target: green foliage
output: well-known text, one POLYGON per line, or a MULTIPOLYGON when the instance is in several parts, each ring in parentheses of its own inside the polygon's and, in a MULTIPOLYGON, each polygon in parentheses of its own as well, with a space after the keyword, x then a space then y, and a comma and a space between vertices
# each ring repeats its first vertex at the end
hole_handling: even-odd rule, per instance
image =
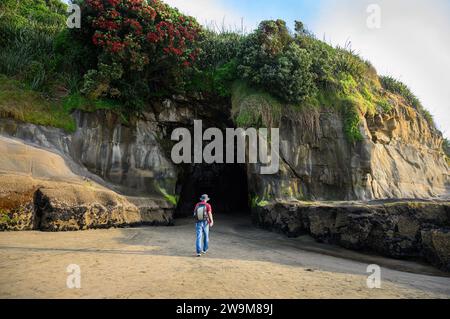
POLYGON ((0 5, 1 18, 0 21, 0 46, 7 45, 9 41, 14 41, 17 31, 22 30, 28 32, 48 34, 55 34, 61 30, 65 22, 65 13, 67 5, 58 0, 1 0, 0 5))
POLYGON ((211 95, 217 95, 221 97, 229 97, 231 93, 231 84, 238 78, 237 69, 237 56, 244 37, 239 34, 231 32, 227 32, 218 33, 208 30, 202 34, 202 38, 199 43, 200 53, 197 61, 194 65, 195 69, 191 72, 187 87, 189 91, 200 92, 211 95))
POLYGON ((65 11, 66 5, 58 0, 23 0, 19 1, 13 0, 5 0, 0 3, 0 11, 2 14, 0 21, 0 46, 2 49, 0 52, 0 73, 20 78, 30 85, 32 89, 43 91, 49 91, 50 88, 57 80, 55 65, 55 56, 53 50, 53 41, 56 34, 62 30, 65 22, 65 11))
POLYGON ((69 132, 75 131, 75 122, 66 109, 60 103, 53 101, 46 100, 41 94, 32 90, 24 84, 0 75, 0 116, 11 118, 21 121, 35 124, 62 128, 69 132))
POLYGON ((420 101, 412 92, 409 87, 400 81, 393 78, 389 76, 381 76, 380 79, 381 84, 385 90, 389 91, 396 94, 400 95, 405 101, 407 103, 416 109, 426 119, 430 126, 430 127, 435 128, 434 120, 430 112, 424 108, 420 101))
POLYGON ((289 103, 300 103, 315 95, 316 89, 314 82, 314 75, 311 71, 312 60, 310 54, 293 41, 283 21, 278 20, 276 21, 266 21, 262 22, 256 32, 248 36, 244 42, 239 57, 238 71, 242 78, 251 85, 265 90, 271 94, 289 103))
POLYGON ((264 207, 270 204, 271 203, 263 198, 261 200, 258 195, 251 197, 250 202, 250 206, 251 208, 264 207))
POLYGON ((86 112, 93 112, 99 110, 107 110, 115 112, 125 119, 125 115, 122 114, 123 109, 119 102, 113 100, 101 99, 92 100, 78 93, 72 94, 62 99, 47 99, 40 93, 33 90, 28 86, 16 80, 10 79, 4 75, 0 75, 0 117, 12 118, 21 121, 41 125, 61 128, 69 132, 74 132, 76 128, 75 122, 70 113, 75 110, 82 110, 86 112))
POLYGON ((231 96, 231 89, 234 82, 237 77, 237 61, 234 59, 229 62, 224 64, 216 69, 213 75, 213 82, 214 90, 219 96, 223 97, 227 97, 231 96))
POLYGON ((17 76, 23 78, 34 89, 43 91, 46 90, 54 79, 54 66, 52 62, 54 58, 53 49, 52 36, 41 32, 28 32, 24 30, 16 30, 14 40, 9 41, 8 45, 3 48, 0 52, 0 73, 11 76, 17 76))
POLYGON ((334 58, 335 56, 334 49, 327 44, 314 38, 314 37, 304 32, 307 31, 300 31, 302 32, 297 32, 296 41, 300 47, 305 49, 311 55, 311 71, 315 76, 315 81, 318 88, 323 89, 327 89, 335 83, 334 77, 333 77, 335 70, 335 62, 334 58))
POLYGON ((63 82, 64 86, 68 88, 70 92, 74 93, 80 91, 82 87, 83 76, 87 73, 88 70, 95 68, 97 61, 95 50, 92 46, 86 45, 71 31, 69 29, 65 29, 56 35, 53 42, 53 48, 55 55, 55 67, 58 71, 60 80, 63 82))
POLYGON ((282 108, 282 104, 265 91, 253 89, 244 82, 238 81, 232 85, 232 115, 237 126, 242 128, 253 127, 278 127, 281 118, 282 108))
POLYGON ((94 112, 98 110, 109 110, 118 113, 121 111, 121 107, 120 103, 114 100, 102 99, 89 99, 81 94, 75 93, 76 94, 70 95, 63 99, 62 103, 64 110, 69 113, 75 110, 82 110, 88 112, 94 112))
POLYGON ((175 9, 158 0, 147 1, 137 0, 88 0, 79 2, 82 10, 82 29, 74 29, 71 33, 73 38, 80 41, 94 52, 98 64, 84 74, 84 84, 81 92, 94 99, 104 97, 119 100, 130 113, 141 110, 147 104, 147 100, 162 90, 178 93, 183 91, 185 75, 197 58, 199 51, 197 44, 201 29, 195 19, 184 15, 175 9))
POLYGON ((365 64, 363 60, 358 57, 354 52, 348 49, 344 48, 337 47, 335 50, 335 60, 334 71, 335 75, 338 75, 344 73, 348 74, 355 78, 355 79, 360 80, 364 78, 368 65, 365 64))
POLYGON ((166 189, 163 188, 157 185, 157 188, 162 195, 163 195, 166 200, 166 201, 175 206, 177 206, 177 205, 179 201, 179 196, 177 195, 172 195, 167 192, 166 189))
POLYGON ((160 1, 122 0, 76 0, 82 7, 82 23, 85 27, 80 30, 64 30, 66 5, 59 0, 2 0, 0 4, 0 73, 7 75, 0 81, 10 89, 0 93, 1 113, 22 120, 74 130, 74 123, 69 113, 75 109, 93 111, 99 109, 111 110, 124 116, 143 110, 151 98, 158 98, 177 93, 200 92, 207 97, 232 99, 232 116, 239 126, 273 127, 278 125, 284 107, 331 107, 341 110, 344 118, 344 130, 348 139, 353 142, 363 139, 359 129, 361 115, 391 111, 392 94, 402 96, 406 102, 417 109, 434 128, 432 117, 406 85, 390 77, 379 77, 373 67, 354 52, 349 45, 335 48, 315 38, 300 21, 296 21, 295 33, 291 34, 283 20, 263 21, 255 32, 245 35, 229 31, 217 33, 202 29, 193 18, 184 15, 160 1), (26 84, 21 87, 6 79, 13 78, 26 84), (51 95, 56 91, 65 92, 66 98, 51 95), (6 106, 6 101, 17 108, 6 106), (17 106, 20 101, 24 103, 24 107, 17 106), (38 94, 32 90, 46 93, 38 94))
POLYGON ((408 104, 409 104, 418 110, 422 108, 419 100, 404 83, 389 76, 381 76, 380 81, 384 89, 397 94, 403 97, 408 104))
POLYGON ((344 100, 343 107, 342 112, 343 110, 344 122, 344 131, 347 137, 350 142, 354 142, 361 141, 363 137, 360 131, 360 114, 357 105, 352 100, 348 99, 349 100, 344 100))
POLYGON ((213 71, 228 63, 237 57, 244 38, 245 37, 237 33, 229 32, 217 33, 208 30, 203 33, 200 42, 199 41, 200 53, 198 59, 195 65, 198 69, 204 70, 213 71))

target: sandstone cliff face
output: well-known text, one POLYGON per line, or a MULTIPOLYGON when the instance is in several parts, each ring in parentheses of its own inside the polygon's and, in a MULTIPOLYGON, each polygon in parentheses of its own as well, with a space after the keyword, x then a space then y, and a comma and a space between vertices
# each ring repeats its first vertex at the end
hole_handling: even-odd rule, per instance
POLYGON ((50 152, 26 145, 21 142, 0 136, 0 230, 27 230, 36 229, 50 231, 60 231, 132 225, 141 223, 140 211, 124 197, 94 182, 82 178, 71 171, 61 156, 50 152))
POLYGON ((129 127, 122 124, 117 117, 109 113, 100 112, 92 114, 75 113, 78 129, 74 134, 68 134, 59 129, 43 127, 4 119, 0 120, 0 131, 2 135, 11 136, 51 151, 52 153, 3 138, 0 146, 4 148, 0 162, 2 197, 0 204, 4 218, 3 228, 17 230, 37 229, 46 230, 71 230, 140 224, 161 225, 171 225, 173 221, 174 205, 164 198, 162 194, 173 194, 176 180, 176 170, 166 158, 157 139, 157 132, 154 121, 135 121, 135 127, 129 127), (89 183, 96 184, 95 189, 90 189, 89 183), (116 191, 129 196, 126 198, 117 194, 116 191), (13 201, 8 201, 11 196, 19 197, 13 201), (58 158, 56 168, 53 164, 54 158, 58 158))
POLYGON ((418 112, 394 97, 392 111, 371 115, 361 116, 360 130, 363 137, 361 141, 350 143, 344 134, 343 118, 339 111, 328 108, 294 111, 288 108, 282 111, 279 122, 281 143, 280 147, 281 167, 277 175, 259 175, 258 165, 248 165, 248 180, 250 193, 253 198, 252 216, 254 223, 267 229, 280 231, 290 236, 309 234, 318 241, 335 244, 351 249, 376 252, 390 257, 401 258, 421 258, 445 270, 450 272, 450 236, 449 169, 441 149, 442 137, 418 112), (416 198, 448 199, 425 202, 372 202, 381 199, 412 199, 416 198), (357 200, 366 202, 349 202, 333 203, 333 201, 346 201, 357 200))
POLYGON ((361 184, 361 192, 368 198, 425 198, 449 195, 450 172, 442 152, 443 137, 435 131, 422 116, 412 108, 398 103, 390 113, 366 118, 364 122, 364 147, 368 149, 370 156, 370 173, 361 184))
POLYGON ((157 137, 161 132, 155 121, 136 120, 129 126, 122 124, 120 119, 112 113, 102 112, 91 113, 75 112, 74 116, 77 124, 77 131, 73 134, 68 134, 59 129, 44 127, 26 123, 20 123, 10 120, 2 119, 0 123, 0 134, 11 136, 64 155, 72 169, 79 174, 93 179, 125 194, 134 195, 161 195, 160 189, 164 189, 169 193, 174 193, 176 178, 176 172, 174 167, 164 154, 157 137))
MULTIPOLYGON (((11 215, 14 221, 23 218, 25 223, 11 223, 3 228, 22 230, 36 228, 46 230, 72 230, 133 224, 172 225, 175 208, 173 201, 177 199, 180 193, 186 193, 185 197, 195 202, 199 194, 186 192, 187 188, 181 189, 180 178, 189 178, 193 167, 187 167, 188 174, 182 174, 183 168, 174 166, 169 157, 171 144, 170 137, 172 130, 177 127, 190 127, 196 117, 204 120, 212 126, 219 126, 225 116, 221 114, 222 107, 213 108, 209 105, 198 105, 194 108, 191 103, 182 97, 152 105, 152 110, 125 123, 116 115, 110 112, 100 111, 92 113, 74 112, 77 129, 75 133, 69 134, 60 129, 23 123, 8 119, 0 119, 0 135, 12 137, 61 156, 75 178, 91 181, 108 189, 126 196, 126 203, 132 208, 133 212, 138 211, 140 217, 130 222, 116 216, 115 204, 106 207, 98 197, 77 197, 79 201, 70 201, 71 194, 84 191, 75 187, 66 188, 68 199, 64 201, 64 191, 56 192, 61 185, 47 185, 53 179, 49 174, 46 190, 36 187, 41 184, 40 179, 27 182, 32 186, 22 190, 16 182, 8 194, 14 193, 26 198, 23 204, 16 201, 17 209, 10 213, 10 204, 6 215, 11 215), (41 223, 37 226, 32 220, 35 213, 41 206, 46 207, 49 212, 43 220, 54 220, 48 224, 54 225, 61 221, 65 226, 48 227, 41 223), (88 218, 89 222, 85 223, 84 218, 88 218), (68 217, 72 225, 67 224, 68 217)), ((20 168, 6 170, 18 181, 17 173, 20 168)), ((15 153, 10 161, 19 163, 23 160, 15 153)), ((185 207, 186 214, 191 214, 192 206, 189 202, 185 207)), ((3 178, 0 185, 7 189, 11 186, 3 178)), ((0 162, 0 170, 8 168, 6 162, 0 162)), ((60 176, 59 182, 67 182, 68 176, 60 176)), ((0 202, 0 210, 5 205, 0 202)), ((26 176, 32 174, 27 171, 26 176)))
POLYGON ((59 154, 74 173, 114 191, 130 197, 130 202, 138 208, 142 216, 146 214, 145 222, 152 224, 170 224, 174 208, 167 199, 180 197, 178 208, 180 215, 190 214, 191 207, 200 193, 217 193, 216 199, 219 207, 228 205, 230 210, 236 209, 230 202, 247 202, 247 193, 240 197, 238 193, 244 193, 248 183, 249 198, 268 201, 289 199, 312 200, 364 200, 394 198, 427 198, 448 195, 449 170, 441 151, 442 137, 431 128, 423 117, 413 109, 394 99, 395 104, 391 112, 361 117, 362 141, 350 143, 344 133, 342 116, 339 111, 330 108, 295 110, 286 107, 282 110, 279 122, 281 141, 280 149, 281 165, 279 173, 274 175, 260 175, 257 165, 247 165, 247 182, 241 172, 246 167, 238 166, 196 164, 176 166, 170 161, 170 136, 173 129, 179 127, 192 128, 193 119, 203 119, 204 129, 211 127, 223 128, 232 126, 230 110, 225 104, 212 105, 203 100, 190 100, 180 97, 154 104, 151 111, 124 124, 116 115, 102 111, 92 113, 74 112, 77 128, 76 133, 68 134, 58 129, 0 119, 0 134, 16 138, 59 154))
POLYGON ((398 101, 389 113, 361 116, 361 125, 362 141, 350 143, 344 133, 342 116, 339 111, 328 108, 294 111, 287 108, 283 111, 279 122, 281 143, 280 147, 281 165, 280 172, 274 176, 263 176, 258 174, 258 167, 250 164, 248 169, 250 190, 253 196, 266 200, 283 199, 318 200, 368 200, 390 198, 430 198, 449 195, 449 169, 441 149, 442 136, 432 128, 418 112, 398 101))

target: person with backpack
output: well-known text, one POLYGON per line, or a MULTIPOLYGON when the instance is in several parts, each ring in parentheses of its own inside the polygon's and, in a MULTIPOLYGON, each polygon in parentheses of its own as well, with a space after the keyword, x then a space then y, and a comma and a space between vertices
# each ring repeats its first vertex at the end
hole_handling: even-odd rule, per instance
POLYGON ((207 253, 209 246, 209 228, 214 226, 214 224, 211 205, 207 203, 210 199, 207 194, 201 196, 199 204, 198 202, 194 209, 194 217, 196 221, 196 247, 197 257, 201 257, 202 253, 205 254, 207 253))

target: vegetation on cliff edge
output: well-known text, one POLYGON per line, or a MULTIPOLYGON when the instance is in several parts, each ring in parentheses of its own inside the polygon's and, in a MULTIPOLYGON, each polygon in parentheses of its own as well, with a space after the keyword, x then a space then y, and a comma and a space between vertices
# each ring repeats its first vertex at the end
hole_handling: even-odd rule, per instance
POLYGON ((75 109, 93 110, 105 108, 127 115, 145 110, 152 99, 169 97, 175 94, 201 93, 205 98, 224 98, 232 101, 234 118, 238 125, 270 126, 275 124, 284 107, 295 109, 331 107, 343 113, 345 134, 351 142, 361 140, 360 121, 362 116, 389 111, 392 105, 389 96, 393 94, 402 97, 405 103, 416 109, 434 127, 431 116, 406 85, 390 77, 379 77, 371 64, 357 55, 350 47, 334 47, 317 39, 298 21, 292 33, 282 20, 263 21, 255 31, 247 35, 231 31, 215 32, 201 27, 194 18, 182 14, 159 0, 74 0, 82 9, 82 29, 65 29, 65 4, 58 0, 19 1, 5 0, 0 5, 3 15, 0 25, 0 43, 4 49, 0 53, 0 73, 7 76, 1 78, 1 85, 9 87, 0 97, 1 113, 21 120, 73 130, 74 122, 70 118, 70 112, 75 109), (236 104, 249 96, 253 102, 241 109, 236 104), (24 106, 17 100, 24 96, 24 106))

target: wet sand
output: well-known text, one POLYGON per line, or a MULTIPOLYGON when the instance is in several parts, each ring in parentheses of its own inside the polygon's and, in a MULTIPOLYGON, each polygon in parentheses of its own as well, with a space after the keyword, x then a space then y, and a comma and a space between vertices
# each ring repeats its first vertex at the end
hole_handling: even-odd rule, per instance
POLYGON ((450 298, 450 278, 432 267, 415 262, 401 261, 370 255, 365 255, 332 246, 317 244, 308 236, 292 239, 253 227, 248 218, 216 216, 216 225, 211 231, 211 250, 206 256, 200 258, 194 257, 194 226, 191 219, 177 220, 174 227, 150 227, 59 233, 27 232, 0 232, 0 298, 262 298, 450 298), (369 264, 380 264, 382 280, 380 289, 368 289, 366 282, 368 274, 366 270, 369 264), (81 270, 81 289, 69 289, 66 284, 67 276, 66 268, 70 264, 78 264, 81 270), (197 294, 201 286, 202 295, 197 294))

